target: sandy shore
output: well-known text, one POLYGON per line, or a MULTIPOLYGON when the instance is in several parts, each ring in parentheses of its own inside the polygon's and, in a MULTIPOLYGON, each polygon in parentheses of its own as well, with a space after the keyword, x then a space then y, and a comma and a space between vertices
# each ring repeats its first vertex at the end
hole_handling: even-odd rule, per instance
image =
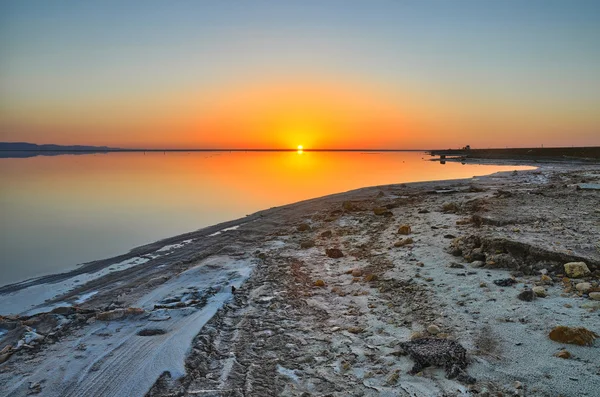
POLYGON ((600 165, 543 164, 538 170, 499 174, 463 180, 371 187, 266 210, 243 218, 134 249, 126 255, 87 264, 73 272, 41 278, 0 288, 0 390, 2 395, 84 396, 361 396, 366 395, 415 396, 462 395, 595 396, 600 388, 600 344, 589 337, 590 344, 582 346, 550 340, 549 334, 556 326, 581 327, 600 334, 599 285, 600 263, 600 165), (590 273, 566 278, 564 263, 584 261, 590 273))

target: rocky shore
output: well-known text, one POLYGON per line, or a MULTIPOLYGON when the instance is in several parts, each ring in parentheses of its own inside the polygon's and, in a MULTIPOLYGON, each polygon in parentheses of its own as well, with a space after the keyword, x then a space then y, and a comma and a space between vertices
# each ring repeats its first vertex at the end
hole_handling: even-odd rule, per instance
POLYGON ((456 395, 595 396, 600 388, 600 241, 600 165, 568 165, 547 164, 538 169, 462 180, 371 187, 266 210, 241 219, 138 248, 125 256, 90 264, 71 273, 0 288, 0 312, 0 394, 10 396, 271 396, 452 396, 456 395), (29 294, 61 285, 62 293, 43 302, 23 303, 29 294))

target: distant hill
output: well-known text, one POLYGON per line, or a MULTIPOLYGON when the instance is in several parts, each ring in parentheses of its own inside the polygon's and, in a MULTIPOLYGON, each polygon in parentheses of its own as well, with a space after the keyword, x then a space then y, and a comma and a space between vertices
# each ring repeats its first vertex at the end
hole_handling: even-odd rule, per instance
POLYGON ((0 142, 0 151, 102 151, 115 150, 114 148, 110 148, 106 146, 96 146, 74 145, 65 145, 45 144, 41 145, 23 142, 0 142))

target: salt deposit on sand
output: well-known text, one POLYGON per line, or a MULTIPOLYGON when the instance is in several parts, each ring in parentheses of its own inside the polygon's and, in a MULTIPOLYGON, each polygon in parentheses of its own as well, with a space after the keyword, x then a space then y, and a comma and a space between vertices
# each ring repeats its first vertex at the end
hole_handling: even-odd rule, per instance
POLYGON ((580 183, 600 183, 600 167, 592 165, 578 167, 546 165, 538 170, 499 174, 467 180, 373 187, 267 210, 236 222, 183 236, 156 248, 146 262, 78 285, 78 291, 55 297, 49 304, 79 301, 80 307, 65 307, 35 316, 1 318, 0 388, 18 396, 40 391, 43 395, 257 395, 409 396, 476 395, 594 396, 600 388, 600 365, 597 340, 600 306, 593 293, 600 290, 600 229, 599 190, 579 188, 580 183), (586 329, 592 345, 576 345, 549 339, 550 332, 558 326, 586 329), (568 276, 566 262, 585 262, 589 272, 576 279, 568 276), (26 346, 20 340, 33 333, 41 337, 26 346), (432 341, 409 345, 407 341, 432 341))

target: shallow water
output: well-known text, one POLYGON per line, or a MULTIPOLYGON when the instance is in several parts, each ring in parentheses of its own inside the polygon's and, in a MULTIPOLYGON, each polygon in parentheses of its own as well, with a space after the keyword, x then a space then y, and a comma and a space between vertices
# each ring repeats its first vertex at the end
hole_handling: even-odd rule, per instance
POLYGON ((46 274, 66 271, 78 264, 124 253, 133 247, 243 216, 266 208, 367 186, 420 181, 463 178, 529 167, 447 164, 428 161, 430 157, 424 153, 410 152, 380 153, 273 152, 161 153, 117 153, 0 159, 0 285, 46 274))

